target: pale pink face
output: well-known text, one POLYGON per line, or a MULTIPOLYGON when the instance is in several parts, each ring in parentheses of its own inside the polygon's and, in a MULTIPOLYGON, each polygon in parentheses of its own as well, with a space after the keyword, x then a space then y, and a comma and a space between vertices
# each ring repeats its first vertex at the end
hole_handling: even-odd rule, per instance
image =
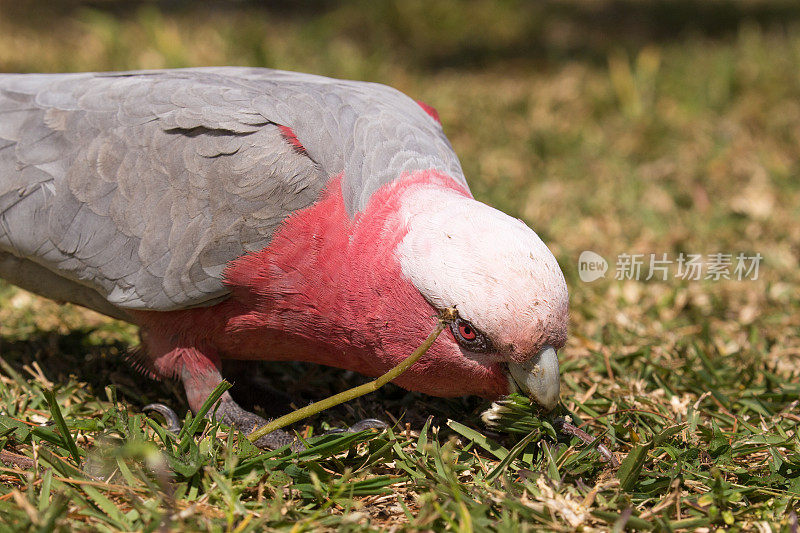
MULTIPOLYGON (((437 395, 477 394, 490 397, 508 393, 515 384, 548 410, 558 402, 559 375, 556 352, 566 341, 568 317, 568 294, 563 275, 554 257, 534 232, 523 223, 456 191, 420 185, 404 190, 399 215, 408 232, 396 248, 395 255, 403 275, 419 292, 432 309, 456 308, 460 317, 437 344, 429 363, 428 376, 436 374, 435 383, 425 383, 425 388, 437 387, 437 395)), ((418 382, 412 388, 422 390, 418 382)))

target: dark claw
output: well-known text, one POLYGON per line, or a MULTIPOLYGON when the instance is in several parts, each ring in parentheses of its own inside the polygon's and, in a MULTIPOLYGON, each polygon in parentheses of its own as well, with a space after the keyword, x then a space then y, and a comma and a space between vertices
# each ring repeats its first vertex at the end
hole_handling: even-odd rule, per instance
POLYGON ((372 418, 368 418, 360 421, 349 427, 346 431, 352 433, 359 432, 368 429, 375 429, 382 430, 388 428, 388 424, 381 420, 372 418))
POLYGON ((166 424, 166 429, 172 433, 176 433, 180 432, 181 426, 181 421, 175 412, 169 407, 163 404, 157 403, 153 403, 147 405, 142 408, 143 412, 154 411, 160 414, 164 417, 166 424))
POLYGON ((388 424, 378 419, 374 419, 364 419, 347 428, 337 428, 331 429, 323 433, 323 435, 327 435, 345 433, 355 433, 369 429, 376 429, 381 430, 387 428, 388 424))
MULTIPOLYGON (((305 447, 288 433, 278 430, 253 443, 258 447, 274 449, 290 443, 293 451, 301 451, 305 447)), ((223 417, 224 422, 237 427, 247 433, 266 423, 266 421, 236 406, 236 412, 227 420, 223 417), (243 420, 248 428, 241 428, 243 420)), ((173 433, 180 433, 181 421, 175 412, 168 406, 159 403, 147 404, 141 409, 145 412, 154 411, 164 416, 167 430, 173 433)), ((369 429, 376 429, 381 430, 387 428, 388 424, 378 419, 364 419, 346 429, 332 429, 323 434, 354 433, 369 429)))

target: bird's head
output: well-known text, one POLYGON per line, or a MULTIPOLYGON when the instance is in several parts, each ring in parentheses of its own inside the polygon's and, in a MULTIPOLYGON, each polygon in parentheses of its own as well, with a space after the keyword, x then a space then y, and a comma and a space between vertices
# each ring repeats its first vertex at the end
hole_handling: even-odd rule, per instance
POLYGON ((379 374, 409 355, 430 332, 434 315, 447 308, 456 308, 459 317, 443 332, 425 356, 394 382, 404 387, 439 396, 478 395, 492 399, 520 389, 549 412, 559 399, 559 369, 556 351, 566 343, 568 320, 568 290, 556 259, 535 232, 520 221, 473 199, 468 192, 448 177, 427 172, 399 181, 379 192, 356 225, 368 230, 369 236, 357 236, 351 243, 361 258, 348 262, 363 270, 358 292, 365 292, 363 313, 374 317, 370 327, 361 328, 378 349, 354 370, 378 362, 368 373, 379 374), (377 241, 385 247, 388 240, 392 244, 378 252, 372 248, 377 241))
POLYGON ((563 275, 553 255, 536 233, 522 222, 452 189, 419 187, 406 190, 401 202, 400 214, 407 228, 406 234, 394 251, 402 273, 435 309, 456 308, 458 316, 445 334, 444 354, 438 353, 439 357, 465 360, 505 375, 511 391, 516 387, 528 394, 545 409, 550 410, 557 404, 559 395, 559 368, 556 352, 566 341, 568 318, 568 291, 563 275))

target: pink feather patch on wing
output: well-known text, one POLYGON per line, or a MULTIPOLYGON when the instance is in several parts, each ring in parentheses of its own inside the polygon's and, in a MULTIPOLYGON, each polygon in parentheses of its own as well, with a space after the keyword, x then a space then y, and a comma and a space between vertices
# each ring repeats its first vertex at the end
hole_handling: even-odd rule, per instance
POLYGON ((416 101, 419 106, 430 116, 438 123, 441 124, 441 121, 438 113, 436 109, 429 105, 421 101, 416 101))
POLYGON ((281 134, 286 141, 293 146, 294 150, 303 155, 307 155, 307 152, 305 148, 299 140, 294 132, 291 127, 280 125, 279 124, 278 128, 281 134))

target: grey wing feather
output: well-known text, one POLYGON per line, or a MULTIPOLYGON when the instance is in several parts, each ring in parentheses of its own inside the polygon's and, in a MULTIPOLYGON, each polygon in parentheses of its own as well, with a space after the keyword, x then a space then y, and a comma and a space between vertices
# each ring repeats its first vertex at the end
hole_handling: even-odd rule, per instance
POLYGON ((125 318, 125 309, 170 310, 214 303, 227 295, 221 274, 228 261, 267 246, 275 229, 290 213, 314 203, 330 177, 344 172, 343 195, 350 215, 364 208, 375 189, 408 171, 432 168, 442 170, 466 186, 458 161, 438 125, 409 98, 385 86, 262 69, 210 68, 122 73, 37 75, 0 75, 0 275, 34 292, 88 306, 110 315, 125 318), (305 148, 305 154, 295 149, 281 135, 280 125, 290 126, 305 148))

